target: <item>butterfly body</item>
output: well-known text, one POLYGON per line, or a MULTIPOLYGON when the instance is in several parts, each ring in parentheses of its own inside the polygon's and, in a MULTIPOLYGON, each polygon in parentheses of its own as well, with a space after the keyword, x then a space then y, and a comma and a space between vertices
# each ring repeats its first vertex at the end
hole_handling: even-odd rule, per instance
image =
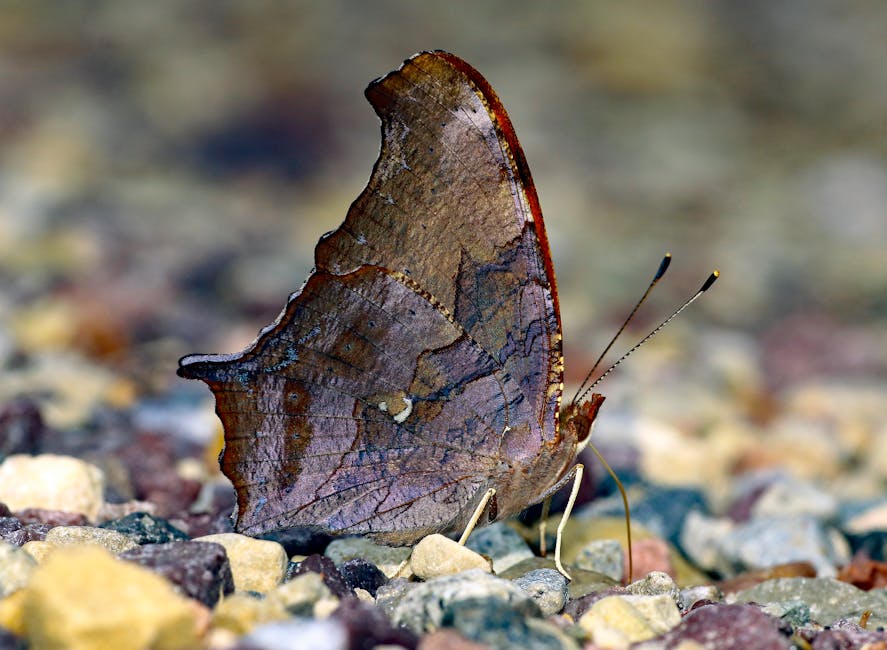
POLYGON ((371 83, 365 94, 382 120, 382 148, 368 185, 351 206, 343 224, 317 243, 314 271, 277 318, 245 351, 234 355, 191 355, 181 360, 179 375, 203 380, 211 387, 226 436, 220 465, 239 495, 236 529, 251 534, 302 525, 334 534, 363 534, 391 544, 409 544, 429 533, 461 531, 489 488, 497 490, 483 521, 505 518, 546 497, 567 478, 603 398, 561 408, 563 369, 560 320, 553 270, 535 188, 510 121, 490 85, 469 65, 445 52, 417 54, 396 71, 371 83))

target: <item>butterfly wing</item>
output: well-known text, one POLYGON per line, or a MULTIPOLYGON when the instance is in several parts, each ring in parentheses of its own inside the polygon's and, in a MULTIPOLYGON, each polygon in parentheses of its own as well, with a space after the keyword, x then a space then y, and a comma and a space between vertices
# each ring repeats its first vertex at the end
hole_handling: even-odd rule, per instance
POLYGON ((352 205, 342 226, 322 238, 316 249, 316 269, 273 324, 244 352, 234 355, 192 355, 181 360, 180 375, 205 380, 215 395, 227 442, 220 463, 238 492, 238 529, 251 534, 286 526, 311 526, 334 533, 364 533, 392 543, 407 543, 429 532, 460 528, 487 487, 500 486, 533 462, 543 445, 554 441, 561 380, 560 325, 548 250, 533 184, 509 120, 491 88, 475 70, 452 55, 440 52, 419 54, 392 73, 370 84, 366 94, 382 121, 382 149, 367 187, 352 205))

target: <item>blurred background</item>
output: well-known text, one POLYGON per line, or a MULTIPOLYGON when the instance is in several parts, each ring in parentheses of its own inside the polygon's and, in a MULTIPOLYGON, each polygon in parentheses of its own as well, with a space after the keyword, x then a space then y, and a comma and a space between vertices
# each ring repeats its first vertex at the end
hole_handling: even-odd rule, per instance
POLYGON ((0 16, 0 403, 25 395, 38 402, 49 425, 68 432, 89 428, 104 411, 129 413, 133 428, 171 430, 200 439, 216 431, 208 389, 175 377, 176 360, 188 352, 236 352, 271 322, 310 269, 316 239, 339 224, 368 177, 379 146, 379 125, 362 92, 367 83, 418 50, 444 48, 466 59, 490 81, 509 112, 534 175, 546 220, 561 296, 568 382, 576 385, 642 291, 666 250, 675 256, 670 272, 615 350, 624 350, 695 290, 715 266, 723 273, 715 288, 599 387, 610 398, 596 431, 602 446, 628 443, 639 449, 641 468, 657 481, 718 487, 738 472, 778 467, 822 481, 848 496, 878 495, 887 480, 887 6, 878 2, 787 1, 489 2, 149 2, 117 0, 105 2, 9 2, 0 16))

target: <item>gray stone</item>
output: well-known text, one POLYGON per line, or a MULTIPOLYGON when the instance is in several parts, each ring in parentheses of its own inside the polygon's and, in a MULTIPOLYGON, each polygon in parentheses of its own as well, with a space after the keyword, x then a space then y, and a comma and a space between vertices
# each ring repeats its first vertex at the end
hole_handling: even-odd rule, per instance
POLYGON ((523 616, 540 616, 539 607, 529 595, 512 582, 478 570, 471 570, 454 575, 441 577, 417 585, 404 594, 391 610, 392 620, 395 625, 402 625, 419 634, 442 627, 445 611, 457 603, 464 601, 477 602, 495 600, 500 601, 523 616))
POLYGON ((578 650, 579 646, 577 642, 546 621, 527 617, 525 613, 497 598, 470 598, 451 602, 446 605, 443 611, 442 626, 449 628, 454 628, 469 640, 486 645, 491 648, 527 648, 535 650, 578 650))
POLYGON ((801 515, 782 518, 765 518, 755 519, 738 526, 720 541, 725 560, 739 570, 749 570, 769 567, 791 562, 807 561, 814 565, 819 576, 836 576, 836 566, 849 562, 849 546, 836 530, 825 527, 813 517, 801 515))
POLYGON ((534 556, 532 551, 522 537, 512 528, 503 522, 497 522, 488 526, 475 530, 468 539, 466 546, 475 551, 492 559, 494 573, 499 574, 523 560, 534 556))
POLYGON ((736 601, 741 602, 755 602, 760 604, 798 600, 808 605, 811 619, 823 625, 828 625, 841 618, 859 619, 865 610, 873 612, 867 626, 873 629, 879 626, 887 626, 887 592, 880 590, 863 591, 849 584, 830 578, 781 578, 767 581, 736 594, 736 601))
POLYGON ((375 565, 389 578, 394 578, 407 565, 407 561, 411 553, 411 549, 406 547, 395 547, 377 544, 366 538, 360 537, 335 538, 328 546, 323 553, 337 565, 352 559, 361 558, 375 565))
POLYGON ((626 586, 626 590, 629 594, 649 596, 666 595, 670 597, 679 609, 683 607, 680 589, 672 578, 668 574, 658 571, 652 571, 645 578, 638 580, 626 586))
POLYGON ((680 600, 682 607, 685 611, 693 606, 696 602, 705 601, 718 602, 723 600, 723 595, 718 587, 714 585, 699 585, 686 588, 680 590, 680 600))
POLYGON ((800 600, 793 600, 772 602, 762 606, 762 611, 767 614, 785 620, 794 627, 799 627, 808 625, 811 621, 811 615, 810 608, 807 604, 800 600))
POLYGON ((538 569, 530 572, 513 580, 515 584, 532 597, 539 607, 543 615, 554 615, 561 611, 566 603, 568 596, 568 586, 566 578, 558 571, 550 569, 538 569))
POLYGON ((604 574, 616 581, 622 581, 624 569, 624 554, 621 543, 616 540, 608 539, 594 540, 583 547, 572 564, 579 568, 604 574))

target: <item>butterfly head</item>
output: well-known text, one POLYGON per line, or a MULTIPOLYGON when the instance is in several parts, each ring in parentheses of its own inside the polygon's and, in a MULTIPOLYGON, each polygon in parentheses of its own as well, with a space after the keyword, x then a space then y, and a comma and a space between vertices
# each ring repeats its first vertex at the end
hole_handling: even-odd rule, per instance
POLYGON ((566 438, 575 440, 579 450, 583 449, 588 443, 594 421, 605 399, 603 395, 594 392, 588 400, 581 402, 573 402, 561 410, 559 417, 561 429, 566 438))

